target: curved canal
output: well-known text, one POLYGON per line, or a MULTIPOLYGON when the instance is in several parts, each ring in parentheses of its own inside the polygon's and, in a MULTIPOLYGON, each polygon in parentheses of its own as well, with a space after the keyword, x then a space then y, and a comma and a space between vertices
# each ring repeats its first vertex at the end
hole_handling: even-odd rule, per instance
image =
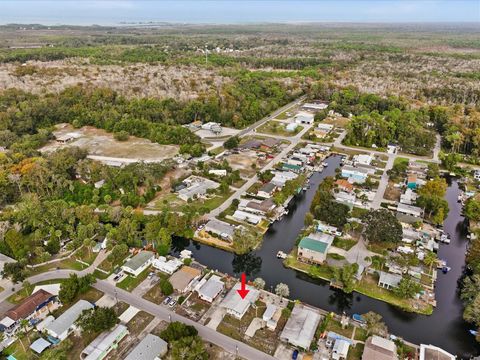
POLYGON ((422 343, 438 345, 450 352, 466 358, 480 353, 480 348, 468 331, 469 327, 462 319, 462 306, 457 293, 457 281, 461 275, 464 264, 467 241, 461 213, 461 206, 457 203, 458 185, 454 180, 448 187, 447 198, 450 208, 449 215, 444 224, 445 231, 451 235, 451 243, 440 247, 438 254, 439 258, 447 260, 448 264, 452 269, 448 274, 439 273, 436 288, 437 305, 432 316, 425 316, 405 312, 385 303, 357 293, 349 294, 330 288, 326 282, 311 278, 307 275, 284 267, 281 260, 275 257, 279 250, 289 253, 304 223, 304 216, 308 209, 318 186, 326 176, 335 176, 335 169, 340 166, 340 156, 331 156, 327 161, 329 165, 322 173, 314 173, 310 180, 311 187, 296 199, 290 208, 289 214, 280 221, 273 224, 266 234, 261 248, 249 254, 240 256, 208 246, 199 244, 189 240, 177 239, 174 244, 176 252, 186 248, 192 251, 195 259, 213 269, 236 276, 245 271, 248 278, 260 277, 265 280, 267 289, 281 282, 286 283, 290 289, 290 298, 300 300, 326 310, 340 313, 345 310, 348 314, 365 313, 371 310, 382 315, 391 333, 417 344, 422 343))

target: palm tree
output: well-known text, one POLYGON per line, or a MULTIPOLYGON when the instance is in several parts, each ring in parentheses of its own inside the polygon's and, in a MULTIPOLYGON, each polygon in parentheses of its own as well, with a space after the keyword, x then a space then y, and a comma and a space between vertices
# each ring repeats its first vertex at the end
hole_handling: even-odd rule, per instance
POLYGON ((23 341, 23 337, 26 336, 29 344, 31 343, 27 334, 27 329, 29 325, 29 321, 25 319, 21 319, 19 324, 21 329, 20 342, 25 353, 26 350, 23 341))
POLYGON ((429 266, 429 274, 431 274, 433 265, 437 262, 438 257, 437 256, 434 252, 430 251, 426 253, 426 254, 423 261, 424 261, 425 265, 429 266))

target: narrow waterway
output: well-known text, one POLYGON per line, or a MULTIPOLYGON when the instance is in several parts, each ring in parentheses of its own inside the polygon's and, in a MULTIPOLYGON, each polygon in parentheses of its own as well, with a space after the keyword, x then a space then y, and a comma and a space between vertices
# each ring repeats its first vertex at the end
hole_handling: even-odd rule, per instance
POLYGON ((453 269, 447 274, 439 274, 436 290, 437 306, 432 316, 424 316, 404 312, 392 306, 357 293, 349 294, 330 288, 326 282, 314 279, 305 274, 283 267, 282 260, 276 259, 276 253, 280 250, 287 252, 291 250, 303 224, 305 214, 308 210, 318 185, 328 176, 333 176, 340 165, 340 156, 331 156, 327 161, 329 166, 320 173, 315 173, 310 180, 311 187, 296 199, 290 208, 289 214, 272 226, 266 234, 261 248, 249 254, 240 256, 214 248, 187 240, 177 239, 174 245, 176 252, 186 248, 192 251, 195 259, 211 268, 236 276, 245 271, 249 279, 260 277, 266 281, 267 287, 272 289, 280 282, 286 283, 290 289, 290 299, 297 299, 329 311, 353 313, 365 313, 371 310, 382 315, 391 333, 417 344, 422 343, 438 345, 453 353, 466 358, 480 353, 480 348, 468 331, 469 327, 462 319, 462 305, 457 294, 457 281, 461 274, 464 263, 467 240, 464 232, 460 206, 457 202, 458 185, 455 181, 450 184, 446 195, 450 206, 450 213, 444 224, 445 231, 451 235, 451 244, 441 246, 438 254, 439 258, 447 260, 448 264, 453 269))

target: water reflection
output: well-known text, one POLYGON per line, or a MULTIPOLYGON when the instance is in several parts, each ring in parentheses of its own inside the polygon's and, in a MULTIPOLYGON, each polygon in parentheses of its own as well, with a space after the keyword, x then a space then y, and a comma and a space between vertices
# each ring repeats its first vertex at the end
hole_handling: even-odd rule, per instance
POLYGON ((262 263, 262 259, 258 256, 253 253, 247 253, 249 254, 237 255, 235 254, 232 261, 232 269, 235 274, 236 275, 244 273, 251 279, 257 276, 261 269, 262 263))

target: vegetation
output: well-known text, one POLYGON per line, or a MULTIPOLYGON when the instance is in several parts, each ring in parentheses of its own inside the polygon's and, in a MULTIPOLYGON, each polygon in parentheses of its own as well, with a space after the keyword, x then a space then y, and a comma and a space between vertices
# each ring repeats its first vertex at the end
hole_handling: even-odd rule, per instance
POLYGON ((59 294, 59 299, 62 303, 67 304, 72 303, 76 299, 78 295, 82 294, 88 291, 90 287, 96 280, 94 276, 90 274, 86 275, 83 277, 79 277, 75 274, 71 274, 69 278, 64 280, 61 284, 59 294))
POLYGON ((311 204, 310 211, 314 216, 317 219, 337 227, 341 227, 346 224, 350 210, 348 206, 335 201, 333 193, 334 183, 334 178, 326 178, 319 186, 311 204))
POLYGON ((170 353, 172 359, 177 360, 185 359, 192 360, 205 360, 209 358, 208 354, 205 349, 201 338, 197 335, 198 333, 196 329, 192 326, 186 325, 180 322, 171 322, 166 329, 161 332, 160 337, 169 343, 170 353))
POLYGON ((402 229, 401 225, 394 215, 390 211, 383 209, 377 210, 370 210, 364 217, 365 229, 364 233, 367 240, 371 242, 386 242, 395 243, 401 241, 402 237, 402 229))
POLYGON ((113 308, 105 307, 94 307, 96 308, 84 310, 79 317, 75 323, 81 328, 83 332, 96 332, 98 333, 112 328, 118 322, 118 318, 113 308))
POLYGON ((417 199, 417 205, 423 208, 427 217, 436 224, 442 224, 449 212, 448 202, 444 198, 446 193, 447 185, 445 179, 441 178, 437 178, 427 182, 427 183, 420 188, 418 192, 419 196, 417 199))

